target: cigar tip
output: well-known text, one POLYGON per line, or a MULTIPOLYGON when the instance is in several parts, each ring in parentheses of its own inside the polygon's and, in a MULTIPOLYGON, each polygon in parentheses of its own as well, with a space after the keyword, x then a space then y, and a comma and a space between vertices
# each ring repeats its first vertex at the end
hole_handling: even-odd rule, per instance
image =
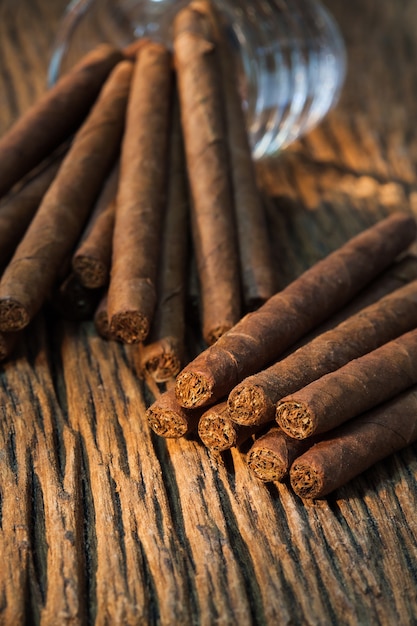
POLYGON ((30 316, 27 310, 21 302, 11 297, 4 297, 0 299, 0 332, 15 332, 23 329, 29 324, 30 316))
POLYGON ((83 286, 89 289, 96 289, 105 286, 108 280, 109 271, 107 266, 99 260, 85 255, 79 255, 74 257, 72 265, 75 272, 83 286))
POLYGON ((167 336, 161 338, 142 347, 140 361, 141 369, 152 377, 158 383, 165 383, 174 378, 181 371, 183 352, 183 345, 181 340, 172 336, 167 336))
POLYGON ((181 366, 181 363, 178 357, 174 354, 165 353, 150 360, 145 363, 145 369, 157 383, 164 383, 170 380, 176 376, 180 370, 181 366))
POLYGON ((304 439, 312 435, 314 431, 314 423, 312 414, 306 405, 301 402, 289 400, 284 400, 278 404, 276 410, 276 421, 283 431, 288 435, 296 439, 304 439))
POLYGON ((273 451, 268 449, 258 448, 250 451, 247 458, 247 464, 251 471, 255 474, 257 478, 265 482, 282 481, 287 473, 287 467, 277 455, 273 451))
POLYGON ((322 489, 322 479, 319 473, 311 466, 304 462, 301 461, 294 463, 290 470, 290 482, 294 491, 299 497, 304 498, 313 499, 318 497, 322 489))
POLYGON ((225 419, 217 414, 208 414, 201 417, 198 426, 198 433, 201 440, 206 447, 212 450, 220 452, 227 450, 236 445, 237 439, 237 435, 236 430, 229 419, 225 419))
POLYGON ((123 343, 129 344, 138 343, 145 340, 149 332, 149 321, 140 312, 133 310, 118 313, 112 316, 110 320, 110 330, 111 334, 123 343))
POLYGON ((240 425, 255 425, 259 423, 266 403, 266 399, 262 389, 254 385, 243 384, 237 386, 230 392, 228 400, 228 406, 229 416, 231 420, 240 425))
POLYGON ((150 428, 159 436, 166 438, 179 438, 185 435, 188 430, 188 425, 187 421, 180 413, 176 412, 172 409, 163 409, 156 406, 148 408, 146 415, 150 428))
POLYGON ((206 377, 195 372, 184 371, 177 376, 175 391, 176 398, 180 405, 186 408, 192 408, 202 406, 208 402, 212 396, 212 386, 206 377))

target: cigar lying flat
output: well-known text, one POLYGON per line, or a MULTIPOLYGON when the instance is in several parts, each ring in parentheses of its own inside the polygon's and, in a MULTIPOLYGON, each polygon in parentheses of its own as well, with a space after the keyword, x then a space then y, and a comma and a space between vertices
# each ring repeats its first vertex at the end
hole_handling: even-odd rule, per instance
POLYGON ((164 196, 171 99, 173 83, 172 62, 169 51, 159 44, 150 42, 140 48, 136 61, 126 119, 126 128, 122 143, 119 184, 116 205, 111 274, 108 296, 108 314, 112 334, 125 343, 136 343, 144 340, 149 332, 156 304, 156 286, 164 204, 164 196))
POLYGON ((18 120, 0 140, 0 160, 2 165, 0 172, 0 196, 6 193, 11 187, 49 155, 62 143, 75 133, 95 101, 106 79, 115 66, 123 57, 122 52, 109 45, 101 45, 85 56, 69 73, 65 75, 34 105, 23 115, 18 120))
POLYGON ((320 498, 327 495, 379 461, 417 440, 417 388, 414 387, 377 408, 358 417, 329 433, 327 437, 312 447, 294 462, 290 471, 290 479, 292 487, 299 496, 305 498, 320 498))
POLYGON ((104 182, 117 158, 124 126, 124 120, 132 70, 132 63, 123 60, 113 70, 106 82, 88 117, 76 135, 53 182, 46 193, 36 214, 18 247, 0 282, 0 331, 17 331, 26 326, 42 305, 60 271, 62 265, 80 236, 85 223, 104 182))

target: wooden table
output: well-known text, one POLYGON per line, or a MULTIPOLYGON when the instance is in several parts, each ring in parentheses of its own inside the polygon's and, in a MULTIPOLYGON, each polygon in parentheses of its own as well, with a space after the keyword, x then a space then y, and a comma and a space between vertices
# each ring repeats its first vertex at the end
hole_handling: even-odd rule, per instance
MULTIPOLYGON (((13 357, 0 371, 0 620, 1 624, 83 624, 242 625, 415 624, 417 620, 417 446, 412 446, 372 468, 325 500, 307 503, 294 496, 285 484, 262 485, 247 470, 243 451, 234 450, 222 456, 211 454, 194 440, 165 441, 152 435, 142 416, 152 396, 137 375, 132 352, 97 338, 91 324, 49 323, 40 315, 13 357)), ((417 4, 411 0, 327 0, 342 29, 348 46, 349 72, 340 104, 322 125, 272 163, 259 167, 260 180, 269 197, 269 216, 277 266, 282 286, 359 230, 400 208, 417 214, 417 4)), ((45 88, 45 74, 54 32, 67 0, 2 0, 0 7, 0 127, 3 131, 45 88)))

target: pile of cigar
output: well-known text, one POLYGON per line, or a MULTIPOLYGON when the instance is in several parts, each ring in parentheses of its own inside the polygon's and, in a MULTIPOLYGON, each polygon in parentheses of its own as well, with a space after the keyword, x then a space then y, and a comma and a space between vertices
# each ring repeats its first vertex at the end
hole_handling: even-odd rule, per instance
POLYGON ((283 480, 288 474, 296 494, 309 498, 322 497, 380 459, 417 439, 417 259, 406 252, 416 236, 416 223, 410 215, 397 212, 358 235, 277 293, 264 211, 251 154, 234 55, 219 16, 207 0, 195 0, 177 14, 173 27, 172 49, 145 39, 122 51, 106 45, 92 51, 73 68, 0 139, 0 225, 0 357, 9 356, 18 337, 45 304, 55 302, 62 314, 93 319, 98 333, 106 339, 137 345, 141 369, 157 383, 167 383, 167 389, 148 409, 149 426, 161 437, 179 437, 195 432, 208 448, 219 452, 246 442, 248 465, 263 481, 283 480), (185 350, 189 259, 195 258, 199 307, 199 329, 207 347, 191 359, 185 350))
POLYGON ((287 477, 294 492, 303 498, 319 498, 325 496, 380 460, 417 440, 417 258, 407 250, 416 236, 416 221, 406 213, 396 212, 356 236, 313 266, 256 310, 246 315, 229 331, 185 366, 176 378, 175 385, 159 397, 148 410, 149 423, 154 432, 165 437, 179 437, 196 432, 209 449, 220 452, 245 443, 249 468, 263 481, 284 481, 287 477))
POLYGON ((186 358, 184 348, 188 262, 191 256, 195 259, 200 331, 208 345, 236 324, 244 312, 261 304, 276 291, 264 208, 257 185, 233 57, 219 16, 206 0, 193 2, 178 14, 174 24, 172 48, 144 39, 121 51, 105 44, 89 53, 50 90, 0 139, 0 195, 6 195, 1 205, 3 272, 0 284, 0 328, 3 359, 9 354, 18 333, 28 325, 45 302, 53 301, 64 314, 80 318, 92 316, 101 336, 140 346, 142 367, 161 383, 178 373, 186 358))

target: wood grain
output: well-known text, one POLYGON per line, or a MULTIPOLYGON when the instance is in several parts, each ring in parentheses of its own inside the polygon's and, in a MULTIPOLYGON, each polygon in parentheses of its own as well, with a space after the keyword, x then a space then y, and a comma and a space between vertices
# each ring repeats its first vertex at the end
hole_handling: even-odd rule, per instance
MULTIPOLYGON (((243 449, 213 455, 196 440, 165 441, 150 432, 143 414, 158 389, 137 377, 135 349, 99 339, 91 322, 73 324, 55 319, 45 310, 22 335, 15 357, 0 369, 0 624, 147 625, 242 625, 411 624, 417 621, 417 446, 412 446, 377 465, 324 501, 302 502, 284 485, 263 485, 247 470, 243 449)), ((265 191, 276 265, 283 284, 367 225, 400 208, 417 214, 417 136, 415 126, 417 104, 417 7, 412 0, 327 1, 347 38, 350 68, 341 101, 323 124, 272 162, 259 167, 259 178, 265 191)), ((0 130, 4 130, 45 88, 47 62, 54 31, 65 1, 4 0, 0 5, 0 130)))

